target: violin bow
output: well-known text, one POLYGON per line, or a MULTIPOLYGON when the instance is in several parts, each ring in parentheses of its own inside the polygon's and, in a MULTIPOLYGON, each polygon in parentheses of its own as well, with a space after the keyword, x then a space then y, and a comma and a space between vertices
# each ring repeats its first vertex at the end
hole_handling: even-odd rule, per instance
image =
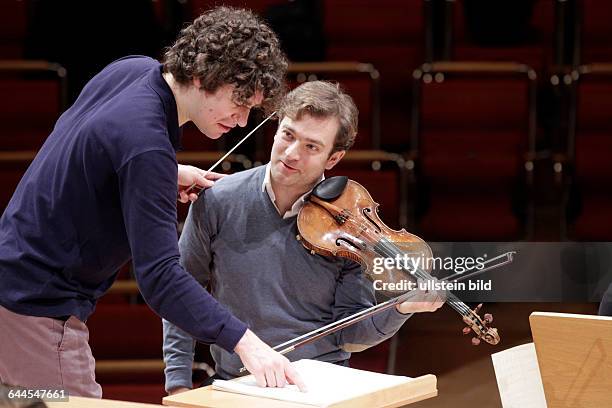
MULTIPOLYGON (((273 112, 261 122, 245 136, 234 146, 216 162, 204 173, 204 177, 221 163, 236 149, 265 123, 274 116, 277 112, 273 112)), ((187 188, 186 193, 189 194, 194 191, 191 190, 197 189, 196 193, 198 197, 205 188, 201 186, 197 185, 197 183, 193 183, 192 185, 187 188)))
MULTIPOLYGON (((415 291, 410 291, 399 296, 351 315, 288 341, 271 348, 281 354, 285 354, 290 352, 301 346, 308 344, 337 331, 352 325, 410 299, 415 296, 415 291)), ((485 264, 490 263, 506 256, 506 259, 500 262, 484 268, 467 273, 455 273, 439 280, 459 282, 491 270, 508 264, 513 261, 513 256, 516 252, 510 251, 488 260, 482 263, 485 264)), ((242 367, 239 371, 241 373, 245 372, 246 368, 242 367)))

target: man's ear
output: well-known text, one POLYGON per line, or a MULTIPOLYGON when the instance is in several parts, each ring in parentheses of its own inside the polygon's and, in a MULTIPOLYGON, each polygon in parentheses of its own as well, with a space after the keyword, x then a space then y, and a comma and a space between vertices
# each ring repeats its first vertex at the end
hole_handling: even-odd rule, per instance
POLYGON ((326 170, 330 170, 343 158, 346 153, 346 150, 340 150, 342 151, 337 151, 332 154, 328 159, 325 168, 326 170))

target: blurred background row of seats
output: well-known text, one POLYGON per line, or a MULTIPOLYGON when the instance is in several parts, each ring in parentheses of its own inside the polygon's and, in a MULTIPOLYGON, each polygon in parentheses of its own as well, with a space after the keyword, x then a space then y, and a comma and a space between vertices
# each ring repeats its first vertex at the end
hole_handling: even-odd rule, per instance
MULTIPOLYGON (((566 239, 600 240, 609 237, 607 226, 598 221, 598 208, 606 205, 598 179, 605 178, 605 153, 609 150, 605 105, 610 103, 606 58, 612 62, 606 40, 612 36, 602 17, 612 13, 604 0, 529 0, 491 6, 487 1, 386 0, 373 9, 369 1, 261 1, 249 2, 248 6, 265 16, 277 30, 292 61, 288 79, 291 86, 313 79, 338 80, 354 97, 361 111, 359 135, 354 150, 384 150, 402 155, 415 183, 404 187, 412 192, 410 207, 399 224, 434 240, 566 239), (487 172, 478 171, 481 166, 488 166, 487 172)), ((0 34, 0 95, 11 96, 0 99, 1 151, 38 150, 60 113, 69 105, 87 79, 113 59, 129 53, 144 53, 158 58, 164 45, 168 45, 182 24, 212 5, 205 1, 144 0, 100 7, 99 15, 79 18, 84 12, 81 2, 62 2, 9 0, 0 34), (103 24, 115 17, 113 31, 103 24), (47 62, 22 58, 44 58, 47 62)), ((183 143, 186 151, 224 151, 245 132, 240 129, 216 142, 204 137, 191 125, 185 126, 183 143)), ((269 126, 239 151, 252 163, 266 162, 274 130, 269 126)), ((245 6, 243 1, 227 1, 228 5, 245 6)), ((254 114, 251 125, 262 119, 254 114)), ((394 211, 405 203, 393 203, 394 211)))
MULTIPOLYGON (((254 1, 154 0, 108 1, 95 5, 75 0, 4 0, 0 18, 0 207, 3 211, 18 182, 61 113, 71 104, 86 81, 112 60, 128 54, 143 54, 158 58, 182 26, 204 10, 219 4, 250 8, 264 16, 277 31, 292 62, 287 79, 291 87, 308 80, 323 79, 338 81, 353 96, 360 110, 360 128, 356 145, 329 175, 344 174, 362 183, 380 205, 381 219, 394 228, 404 227, 430 241, 593 240, 612 240, 612 222, 606 213, 612 202, 610 190, 612 171, 607 161, 612 149, 612 22, 612 3, 605 0, 518 0, 492 3, 486 0, 258 0, 254 1)), ((126 264, 111 292, 103 297, 90 321, 92 351, 97 360, 97 378, 104 388, 105 397, 157 403, 164 394, 161 354, 161 322, 146 306, 126 264)), ((246 129, 237 129, 216 142, 206 138, 192 126, 186 125, 179 162, 207 168, 263 117, 254 112, 246 129)), ((267 162, 275 127, 269 124, 223 163, 218 171, 231 173, 267 162)), ((354 356, 353 367, 393 372, 396 337, 380 346, 354 356)), ((211 362, 205 348, 200 348, 193 382, 202 381, 211 362)), ((189 207, 179 204, 179 226, 189 207)))

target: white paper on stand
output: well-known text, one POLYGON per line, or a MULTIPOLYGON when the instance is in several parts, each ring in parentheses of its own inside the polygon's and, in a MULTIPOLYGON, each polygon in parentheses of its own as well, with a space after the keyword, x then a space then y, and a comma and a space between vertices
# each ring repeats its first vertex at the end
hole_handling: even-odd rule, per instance
POLYGON ((299 391, 295 385, 289 385, 283 388, 265 388, 257 386, 254 377, 251 375, 231 381, 217 380, 213 381, 213 389, 248 395, 325 407, 335 403, 383 389, 412 381, 411 377, 389 375, 360 370, 320 361, 303 359, 293 363, 307 387, 308 391, 304 393, 299 391))
POLYGON ((534 343, 527 343, 491 355, 503 408, 546 408, 547 406, 534 343))

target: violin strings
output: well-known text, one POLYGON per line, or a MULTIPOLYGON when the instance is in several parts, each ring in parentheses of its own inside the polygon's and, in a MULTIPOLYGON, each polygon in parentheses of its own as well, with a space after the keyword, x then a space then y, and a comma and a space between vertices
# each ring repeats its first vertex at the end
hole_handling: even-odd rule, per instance
MULTIPOLYGON (((459 312, 467 313, 470 309, 455 295, 452 292, 448 291, 447 299, 449 299, 449 304, 459 312)), ((389 241, 388 241, 384 236, 381 240, 386 248, 388 246, 390 254, 393 255, 401 254, 403 252, 397 246, 389 241)), ((427 272, 419 267, 416 267, 413 263, 413 267, 415 271, 415 275, 419 278, 427 280, 433 279, 433 277, 427 272)))
MULTIPOLYGON (((394 245, 384 238, 380 239, 381 255, 389 257, 393 257, 398 254, 401 255, 402 251, 394 245)), ((456 310, 461 313, 466 313, 469 309, 466 305, 455 296, 452 292, 448 292, 447 300, 449 298, 449 304, 456 310)), ((414 267, 415 271, 414 275, 418 278, 427 280, 432 279, 432 276, 425 271, 419 268, 414 267)), ((410 273, 410 271, 406 271, 404 268, 400 268, 404 271, 410 273)))
MULTIPOLYGON (((379 248, 381 248, 380 255, 393 258, 397 255, 401 255, 403 254, 402 250, 382 236, 378 241, 380 243, 379 248)), ((447 303, 460 314, 466 316, 472 313, 471 309, 455 295, 451 292, 447 290, 447 303)), ((348 221, 357 226, 370 241, 370 245, 374 240, 370 234, 370 228, 362 222, 355 221, 352 217, 348 217, 348 221)), ((422 279, 428 280, 433 278, 430 274, 413 264, 414 270, 414 274, 418 277, 422 279)), ((410 271, 406 271, 403 267, 399 269, 411 273, 410 271)))

